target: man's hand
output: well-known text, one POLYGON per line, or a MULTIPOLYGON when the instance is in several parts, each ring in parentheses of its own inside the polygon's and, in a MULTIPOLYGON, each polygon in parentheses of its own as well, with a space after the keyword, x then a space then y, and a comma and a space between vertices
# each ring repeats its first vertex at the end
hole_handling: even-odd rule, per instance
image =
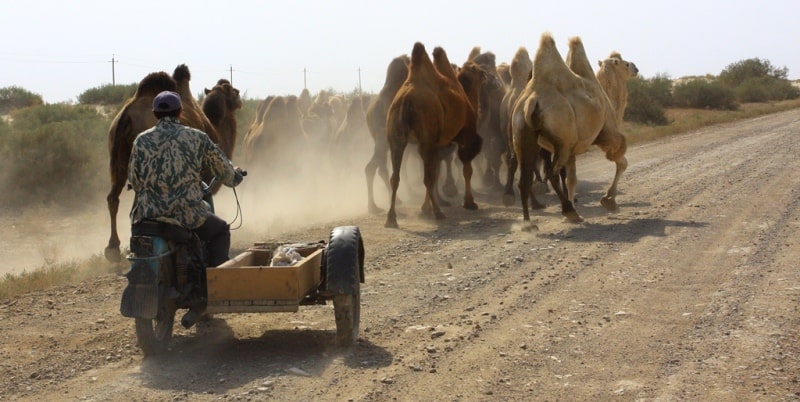
POLYGON ((234 178, 234 186, 236 186, 242 182, 245 175, 246 177, 247 173, 247 172, 243 170, 239 167, 235 167, 234 169, 235 173, 234 178))

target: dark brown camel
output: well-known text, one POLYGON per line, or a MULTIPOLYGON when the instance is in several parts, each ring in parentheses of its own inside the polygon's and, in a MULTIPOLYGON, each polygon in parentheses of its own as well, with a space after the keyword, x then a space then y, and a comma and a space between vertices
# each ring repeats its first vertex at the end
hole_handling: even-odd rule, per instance
POLYGON ((408 76, 398 91, 389 108, 386 119, 386 133, 391 155, 392 167, 391 185, 392 189, 391 206, 387 214, 386 227, 397 227, 395 204, 400 178, 400 171, 404 150, 409 142, 416 142, 423 161, 426 193, 422 208, 423 212, 431 212, 438 220, 445 217, 438 204, 436 189, 441 149, 453 143, 458 145, 458 157, 462 161, 465 184, 464 209, 477 209, 471 190, 472 160, 480 152, 482 140, 477 131, 478 114, 468 94, 477 102, 478 94, 485 77, 483 70, 475 63, 467 62, 457 78, 444 50, 440 47, 434 49, 432 62, 423 44, 416 42, 413 48, 408 76))
POLYGON ((213 88, 204 90, 205 95, 202 105, 202 110, 211 123, 216 128, 218 135, 220 148, 228 155, 233 155, 234 148, 236 143, 237 129, 237 124, 236 113, 243 105, 240 95, 240 91, 231 85, 230 81, 221 78, 213 88))
POLYGON ((188 67, 182 64, 176 67, 172 77, 165 72, 157 72, 149 74, 140 82, 134 96, 127 100, 110 125, 108 140, 110 159, 111 188, 107 196, 107 201, 111 222, 111 234, 105 250, 105 257, 112 262, 120 262, 120 241, 117 229, 117 215, 119 207, 119 198, 127 180, 128 161, 130 156, 133 141, 138 134, 156 125, 156 119, 152 111, 153 98, 162 91, 167 90, 176 91, 181 95, 183 108, 180 120, 185 124, 203 130, 216 143, 220 143, 216 129, 205 115, 189 89, 190 73, 188 67))

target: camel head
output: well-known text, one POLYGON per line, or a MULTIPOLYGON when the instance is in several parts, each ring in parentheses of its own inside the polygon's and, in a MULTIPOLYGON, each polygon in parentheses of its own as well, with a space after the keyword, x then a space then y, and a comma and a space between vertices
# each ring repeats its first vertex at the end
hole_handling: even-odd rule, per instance
POLYGON ((240 95, 240 91, 236 88, 226 79, 219 79, 216 85, 211 89, 204 88, 204 93, 206 96, 218 90, 225 102, 226 106, 229 110, 237 110, 243 108, 243 103, 240 95))
POLYGON ((615 51, 611 53, 609 57, 603 60, 599 60, 598 63, 601 69, 605 69, 619 76, 624 80, 635 77, 637 76, 639 71, 635 64, 632 62, 624 60, 618 52, 615 51))

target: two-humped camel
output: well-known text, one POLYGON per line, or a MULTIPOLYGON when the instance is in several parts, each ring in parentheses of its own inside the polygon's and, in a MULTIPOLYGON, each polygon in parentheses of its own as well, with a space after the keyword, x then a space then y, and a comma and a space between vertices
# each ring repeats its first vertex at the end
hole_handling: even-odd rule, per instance
POLYGON ((546 173, 561 202, 562 213, 568 221, 576 223, 584 221, 575 210, 573 200, 577 179, 575 158, 595 144, 605 151, 607 159, 616 162, 616 172, 612 183, 600 203, 607 209, 613 211, 618 210, 615 200, 618 182, 627 165, 625 155, 626 139, 619 129, 614 108, 602 88, 586 56, 582 41, 579 37, 570 38, 566 63, 562 58, 551 35, 544 32, 533 62, 533 76, 515 105, 511 118, 514 150, 520 165, 519 190, 523 208, 523 220, 529 222, 528 197, 534 197, 530 190, 533 180, 533 172, 541 146, 553 152, 553 163, 546 173), (566 168, 567 195, 560 186, 558 174, 562 167, 566 168))
POLYGON ((237 131, 237 126, 236 111, 243 107, 243 103, 238 89, 232 86, 231 82, 226 79, 220 79, 215 86, 210 89, 204 88, 205 97, 203 98, 202 107, 203 112, 208 119, 217 131, 220 148, 224 150, 227 155, 232 155, 236 143, 237 131))
MULTIPOLYGON (((108 137, 110 160, 110 168, 111 188, 107 196, 107 201, 111 222, 111 234, 105 250, 105 257, 112 262, 120 262, 120 241, 117 228, 117 216, 120 202, 119 198, 127 180, 128 163, 134 139, 140 133, 154 126, 157 121, 153 113, 152 106, 153 98, 159 93, 166 90, 178 92, 182 100, 181 122, 204 131, 231 158, 235 141, 228 138, 221 140, 217 130, 204 113, 192 95, 189 86, 191 76, 187 66, 182 64, 176 67, 172 77, 165 72, 156 72, 148 74, 138 85, 134 96, 127 100, 110 125, 108 137)), ((225 121, 232 116, 223 116, 220 121, 225 121)), ((231 135, 227 130, 223 130, 226 136, 231 135)), ((233 113, 232 109, 224 113, 233 113)))
POLYGON ((373 98, 366 110, 366 121, 368 129, 374 141, 373 154, 364 169, 367 183, 368 203, 368 212, 373 213, 380 213, 384 211, 376 205, 374 198, 373 186, 376 171, 389 189, 391 189, 387 164, 387 155, 389 151, 389 146, 386 136, 386 120, 388 110, 396 94, 407 78, 410 59, 407 55, 401 55, 393 59, 388 66, 384 84, 377 96, 373 98))
POLYGON ((608 58, 598 61, 599 67, 596 76, 601 86, 607 95, 616 113, 617 124, 621 126, 627 104, 628 96, 626 82, 630 79, 637 76, 639 70, 633 62, 624 60, 619 52, 613 51, 608 58))
POLYGON ((506 134, 500 117, 502 100, 507 91, 506 85, 499 76, 496 65, 496 56, 491 52, 481 52, 480 47, 474 47, 469 55, 468 60, 474 61, 486 71, 487 81, 482 87, 480 93, 480 104, 478 130, 483 140, 482 154, 486 162, 486 166, 482 180, 487 187, 494 189, 501 188, 502 186, 499 178, 503 155, 510 153, 506 134))
POLYGON ((400 169, 404 150, 409 142, 416 142, 423 161, 426 195, 422 207, 423 213, 430 212, 439 220, 445 217, 438 204, 436 189, 441 149, 453 143, 457 143, 457 154, 463 165, 463 175, 465 182, 464 209, 478 209, 471 192, 472 160, 480 152, 482 140, 477 131, 478 114, 477 107, 480 88, 485 80, 485 74, 481 67, 471 61, 465 62, 457 77, 443 48, 439 47, 434 48, 432 62, 422 43, 416 42, 413 48, 408 76, 391 103, 386 118, 386 133, 392 160, 392 175, 390 179, 392 190, 391 205, 387 214, 386 227, 397 227, 395 204, 400 178, 400 169))

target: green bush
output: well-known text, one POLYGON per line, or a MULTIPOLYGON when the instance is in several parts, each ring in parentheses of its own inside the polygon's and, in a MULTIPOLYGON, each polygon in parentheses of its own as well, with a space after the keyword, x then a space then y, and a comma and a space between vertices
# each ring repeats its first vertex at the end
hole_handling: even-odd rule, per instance
POLYGON ((9 87, 0 88, 0 114, 7 114, 13 110, 28 107, 42 105, 43 101, 41 95, 35 94, 20 87, 14 86, 9 87))
POLYGON ((89 89, 78 96, 79 103, 86 105, 117 105, 121 104, 134 95, 138 84, 135 83, 127 85, 115 85, 107 84, 102 86, 89 89))
POLYGON ((734 90, 724 85, 718 80, 709 80, 701 78, 697 78, 675 85, 673 92, 674 105, 678 107, 683 107, 704 109, 727 110, 737 110, 738 106, 735 95, 734 90))
POLYGON ((109 120, 101 116, 91 107, 62 104, 54 104, 19 110, 12 115, 13 121, 8 132, 3 134, 3 146, 0 152, 3 168, 0 172, 0 182, 5 190, 0 193, 0 204, 13 207, 37 205, 55 205, 70 207, 96 198, 107 182, 107 150, 106 139, 109 120))
POLYGON ((665 107, 672 105, 671 85, 671 81, 667 75, 660 75, 650 79, 634 78, 627 81, 628 101, 624 116, 625 120, 644 124, 655 125, 663 125, 670 124, 665 114, 665 107))
POLYGON ((800 97, 800 90, 792 85, 787 79, 788 71, 786 67, 779 68, 775 67, 767 60, 752 58, 730 64, 720 73, 719 80, 722 84, 733 89, 739 102, 765 102, 773 100, 788 100, 800 97))

